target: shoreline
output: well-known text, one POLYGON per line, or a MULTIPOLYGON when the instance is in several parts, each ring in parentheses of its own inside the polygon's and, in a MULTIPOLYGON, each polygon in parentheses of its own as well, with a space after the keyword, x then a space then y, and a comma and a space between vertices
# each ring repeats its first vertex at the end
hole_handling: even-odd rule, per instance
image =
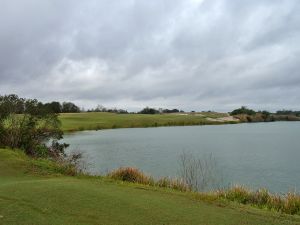
MULTIPOLYGON (((78 132, 89 131, 102 131, 107 130, 126 129, 130 129, 149 128, 158 128, 177 127, 186 127, 205 126, 214 126, 227 125, 246 124, 248 124, 245 122, 219 122, 215 123, 197 124, 175 125, 166 125, 150 126, 146 126, 124 127, 120 127, 102 128, 98 129, 96 128, 78 129, 67 130, 63 130, 64 134, 70 134, 78 132)), ((273 121, 276 122, 281 122, 279 121, 273 121)), ((262 123, 260 122, 255 122, 258 123, 262 123)), ((265 122, 268 123, 270 122, 265 122)))
POLYGON ((120 129, 123 128, 137 128, 160 127, 183 126, 192 126, 213 125, 236 124, 241 122, 237 119, 223 113, 190 114, 186 115, 172 114, 156 114, 152 115, 146 114, 126 114, 104 113, 99 113, 83 113, 61 114, 60 113, 59 118, 62 124, 62 129, 64 133, 70 133, 79 131, 90 130, 120 129))
POLYGON ((214 126, 231 125, 246 124, 267 123, 286 122, 300 122, 300 121, 285 121, 279 120, 281 121, 277 121, 251 122, 240 122, 242 121, 236 122, 231 121, 229 122, 219 122, 215 123, 197 124, 177 125, 170 125, 150 126, 145 126, 127 127, 101 128, 99 129, 95 128, 77 129, 67 130, 63 130, 64 134, 71 134, 79 132, 90 131, 103 131, 107 130, 126 129, 136 129, 155 128, 162 128, 181 127, 187 127, 206 126, 214 126))

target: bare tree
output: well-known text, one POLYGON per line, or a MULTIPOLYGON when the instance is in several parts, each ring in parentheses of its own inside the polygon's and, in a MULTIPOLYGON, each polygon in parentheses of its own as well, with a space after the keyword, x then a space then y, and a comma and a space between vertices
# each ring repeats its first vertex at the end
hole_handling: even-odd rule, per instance
POLYGON ((211 154, 207 156, 200 158, 195 157, 193 154, 184 152, 179 156, 179 163, 180 167, 179 171, 181 179, 188 185, 191 190, 196 191, 202 191, 215 187, 220 184, 221 180, 219 175, 217 171, 217 165, 216 161, 211 154))

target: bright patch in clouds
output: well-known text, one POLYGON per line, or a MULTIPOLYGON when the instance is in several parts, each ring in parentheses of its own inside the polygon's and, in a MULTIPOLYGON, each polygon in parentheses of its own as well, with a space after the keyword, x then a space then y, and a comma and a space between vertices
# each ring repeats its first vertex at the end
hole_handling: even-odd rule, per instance
POLYGON ((205 0, 189 0, 193 3, 198 4, 202 4, 205 0))

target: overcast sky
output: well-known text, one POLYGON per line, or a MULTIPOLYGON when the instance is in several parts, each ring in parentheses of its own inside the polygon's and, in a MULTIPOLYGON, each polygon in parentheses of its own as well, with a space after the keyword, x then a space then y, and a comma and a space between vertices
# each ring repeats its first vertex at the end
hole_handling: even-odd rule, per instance
POLYGON ((300 0, 129 0, 0 0, 0 94, 16 93, 22 97, 35 98, 44 101, 72 101, 87 108, 100 104, 110 107, 114 106, 134 111, 145 106, 169 108, 178 108, 186 110, 210 110, 227 111, 243 105, 257 109, 275 110, 284 108, 289 109, 300 109, 300 0))

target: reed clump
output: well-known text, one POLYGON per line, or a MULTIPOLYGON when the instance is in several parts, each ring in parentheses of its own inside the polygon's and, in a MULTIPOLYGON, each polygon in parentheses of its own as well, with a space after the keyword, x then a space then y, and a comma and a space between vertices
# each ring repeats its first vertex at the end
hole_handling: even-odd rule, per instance
POLYGON ((162 178, 158 180, 156 180, 151 176, 149 176, 143 173, 143 172, 136 168, 130 167, 122 167, 108 173, 107 176, 108 177, 112 179, 118 180, 135 183, 143 184, 147 185, 160 187, 169 188, 185 192, 190 190, 190 187, 180 179, 174 179, 167 177, 162 178))
POLYGON ((217 197, 220 198, 225 199, 243 204, 249 204, 261 208, 265 208, 292 215, 296 214, 300 214, 300 195, 294 192, 290 192, 284 195, 272 194, 268 190, 264 189, 260 189, 255 191, 253 191, 242 186, 233 186, 232 188, 225 190, 220 190, 216 192, 217 197))
POLYGON ((118 180, 130 182, 135 183, 137 183, 149 185, 153 183, 153 178, 150 176, 145 175, 143 172, 136 168, 130 167, 122 167, 120 168, 119 168, 110 172, 107 176, 113 179, 118 180))
POLYGON ((161 187, 169 188, 177 190, 184 192, 191 191, 191 188, 181 179, 175 179, 167 177, 164 177, 155 182, 155 185, 161 187))

